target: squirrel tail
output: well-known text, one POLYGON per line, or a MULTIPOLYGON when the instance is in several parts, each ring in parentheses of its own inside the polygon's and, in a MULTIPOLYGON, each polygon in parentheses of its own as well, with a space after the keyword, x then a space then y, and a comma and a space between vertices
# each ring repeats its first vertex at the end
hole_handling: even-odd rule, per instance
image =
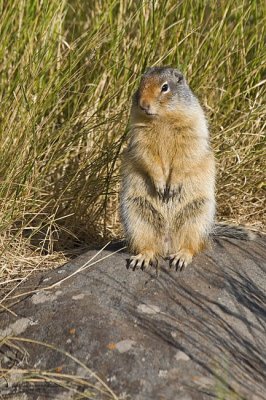
POLYGON ((253 240, 256 238, 256 234, 242 226, 227 225, 227 224, 222 223, 218 223, 214 225, 214 230, 213 228, 212 235, 215 237, 220 237, 233 238, 241 240, 245 240, 248 241, 253 240))

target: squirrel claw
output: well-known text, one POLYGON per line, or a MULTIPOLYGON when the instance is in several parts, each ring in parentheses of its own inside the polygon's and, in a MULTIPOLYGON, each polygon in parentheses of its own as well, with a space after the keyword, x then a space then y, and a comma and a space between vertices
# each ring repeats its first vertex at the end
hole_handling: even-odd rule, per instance
POLYGON ((191 254, 185 251, 181 251, 177 253, 170 256, 169 257, 169 266, 170 268, 174 267, 176 271, 180 271, 184 270, 187 266, 192 260, 192 258, 191 254))
POLYGON ((178 190, 173 187, 168 185, 169 186, 162 185, 156 187, 156 191, 160 199, 164 202, 168 203, 178 192, 178 190))
POLYGON ((127 267, 128 269, 132 269, 134 272, 136 269, 140 269, 144 271, 144 270, 150 266, 155 266, 157 271, 158 266, 158 262, 157 258, 150 257, 150 256, 145 254, 139 253, 139 254, 135 256, 131 256, 129 260, 127 260, 127 267))
POLYGON ((160 183, 155 183, 155 187, 157 195, 158 195, 161 200, 164 200, 166 191, 167 191, 167 188, 165 183, 159 182, 160 183))
POLYGON ((165 189, 158 189, 157 192, 158 195, 161 200, 164 200, 165 198, 165 189))
POLYGON ((180 195, 180 185, 168 185, 165 190, 164 195, 164 201, 167 203, 172 199, 178 195, 180 195))

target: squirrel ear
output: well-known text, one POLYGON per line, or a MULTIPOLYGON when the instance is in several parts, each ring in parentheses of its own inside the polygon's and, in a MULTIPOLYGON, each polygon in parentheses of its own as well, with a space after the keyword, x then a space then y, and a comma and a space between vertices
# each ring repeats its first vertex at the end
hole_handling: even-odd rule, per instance
POLYGON ((177 69, 174 69, 173 72, 174 76, 177 78, 178 82, 182 81, 184 78, 183 74, 177 69))
POLYGON ((153 67, 147 67, 144 72, 144 74, 147 74, 153 70, 153 67))

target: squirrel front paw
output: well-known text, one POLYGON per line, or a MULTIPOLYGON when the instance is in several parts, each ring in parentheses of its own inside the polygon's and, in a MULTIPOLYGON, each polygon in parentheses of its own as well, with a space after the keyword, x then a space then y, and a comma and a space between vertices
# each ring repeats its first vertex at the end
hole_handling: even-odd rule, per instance
POLYGON ((181 192, 181 188, 182 188, 181 184, 177 183, 178 184, 171 184, 167 186, 165 194, 165 201, 169 201, 171 199, 178 197, 180 197, 181 192))
POLYGON ((162 201, 167 202, 171 199, 172 199, 179 196, 180 197, 182 186, 180 183, 174 184, 168 184, 168 186, 165 182, 161 181, 155 183, 155 189, 157 193, 157 194, 161 199, 162 201))
POLYGON ((166 194, 167 188, 166 183, 162 181, 158 181, 154 183, 156 192, 159 197, 163 200, 164 200, 166 194))

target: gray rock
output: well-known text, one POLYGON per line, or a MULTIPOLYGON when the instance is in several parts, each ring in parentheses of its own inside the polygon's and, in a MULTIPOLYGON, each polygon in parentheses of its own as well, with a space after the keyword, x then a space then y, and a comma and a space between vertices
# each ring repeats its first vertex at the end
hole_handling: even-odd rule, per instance
MULTIPOLYGON (((2 367, 17 369, 31 369, 69 374, 94 383, 97 387, 86 391, 87 398, 112 398, 99 391, 101 383, 83 366, 69 356, 74 356, 99 376, 120 399, 152 400, 259 399, 265 399, 266 387, 266 330, 265 291, 266 287, 265 238, 261 237, 252 242, 221 240, 215 242, 211 250, 196 257, 191 266, 181 273, 177 273, 164 264, 158 277, 154 271, 126 270, 127 253, 113 253, 113 249, 106 250, 97 255, 92 262, 108 257, 91 266, 88 261, 98 252, 90 251, 56 271, 37 275, 21 289, 21 293, 36 288, 34 294, 21 297, 17 304, 8 306, 16 313, 17 317, 7 312, 2 313, 0 327, 2 336, 14 335, 51 344, 69 354, 40 345, 12 340, 2 347, 2 367), (25 358, 18 349, 22 346, 28 353, 25 358), (11 347, 15 342, 19 348, 11 347), (62 279, 61 284, 54 284, 62 279), (54 285, 50 290, 44 289, 54 285), (78 270, 85 265, 86 269, 78 270)), ((68 389, 44 380, 21 383, 9 376, 1 382, 2 398, 31 400, 58 399, 80 399, 75 390, 84 391, 82 383, 68 389)))

